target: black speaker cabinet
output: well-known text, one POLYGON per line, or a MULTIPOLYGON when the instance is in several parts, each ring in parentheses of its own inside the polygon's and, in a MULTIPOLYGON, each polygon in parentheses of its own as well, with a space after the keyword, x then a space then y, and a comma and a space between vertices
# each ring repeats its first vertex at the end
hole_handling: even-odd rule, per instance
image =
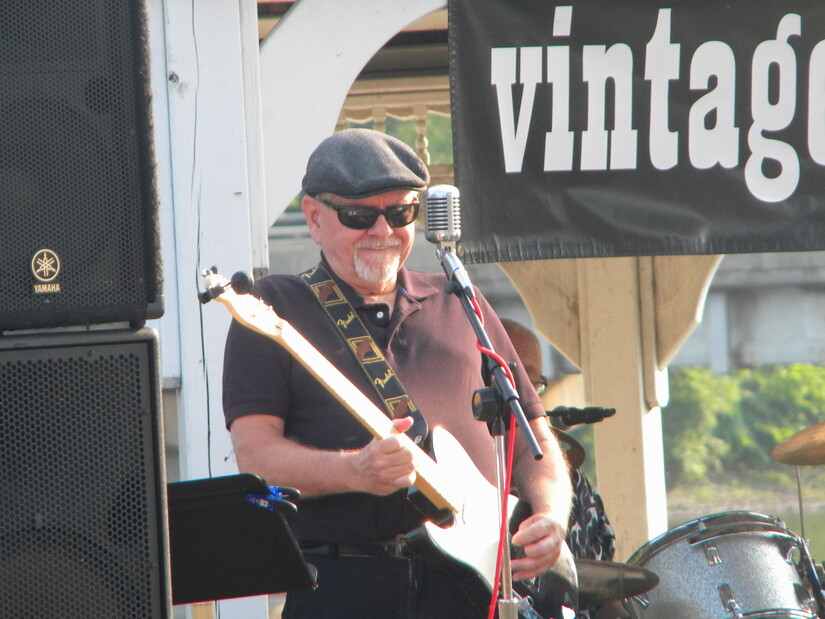
POLYGON ((157 338, 152 330, 0 337, 0 555, 0 616, 14 618, 122 618, 171 616, 171 598, 158 363, 157 338))
POLYGON ((0 280, 4 283, 0 302, 0 330, 118 322, 138 323, 163 314, 155 174, 151 132, 149 68, 145 6, 141 0, 79 0, 57 3, 4 0, 0 3, 0 280))

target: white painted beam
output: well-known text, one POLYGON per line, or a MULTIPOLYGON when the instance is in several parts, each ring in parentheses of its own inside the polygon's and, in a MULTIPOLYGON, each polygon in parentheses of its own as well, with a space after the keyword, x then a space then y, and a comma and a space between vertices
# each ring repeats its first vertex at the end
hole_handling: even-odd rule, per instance
POLYGON ((409 24, 446 5, 445 0, 334 0, 299 0, 261 44, 264 142, 267 171, 267 198, 268 220, 271 225, 298 194, 309 155, 320 141, 333 133, 348 91, 364 66, 387 41, 409 24))
MULTIPOLYGON (((156 126, 166 126, 168 134, 156 133, 159 161, 164 161, 164 184, 161 202, 161 216, 166 278, 167 311, 161 335, 161 348, 178 345, 180 388, 176 398, 180 443, 181 479, 193 479, 237 473, 221 405, 221 383, 224 340, 231 316, 217 303, 201 306, 196 295, 202 286, 200 270, 215 264, 227 272, 267 268, 265 216, 255 215, 255 208, 262 210, 263 178, 260 132, 260 106, 255 104, 259 90, 256 59, 258 47, 254 0, 210 0, 204 3, 187 0, 152 0, 152 40, 158 41, 157 31, 163 31, 164 56, 153 55, 156 109, 162 109, 161 100, 165 100, 166 118, 156 118, 156 126), (167 341, 165 333, 177 330, 178 337, 167 341)), ((266 597, 221 602, 222 616, 266 617, 266 597)))

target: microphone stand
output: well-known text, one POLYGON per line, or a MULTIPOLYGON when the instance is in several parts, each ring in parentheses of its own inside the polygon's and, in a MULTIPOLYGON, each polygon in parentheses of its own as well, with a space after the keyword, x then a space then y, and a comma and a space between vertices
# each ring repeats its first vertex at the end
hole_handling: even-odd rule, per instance
MULTIPOLYGON (((506 456, 504 442, 505 428, 504 417, 505 407, 513 415, 522 432, 533 457, 537 460, 542 458, 543 454, 521 407, 518 393, 509 379, 506 371, 494 357, 487 354, 485 384, 495 392, 494 399, 507 405, 498 407, 497 416, 487 422, 494 439, 495 448, 497 487, 499 502, 499 514, 505 514, 503 507, 508 498, 506 491, 506 456)), ((437 253, 448 280, 445 292, 454 294, 458 297, 480 344, 484 349, 495 352, 481 320, 472 302, 475 298, 475 293, 467 273, 456 254, 454 243, 439 243, 437 253)), ((512 579, 509 549, 505 548, 501 563, 502 568, 501 579, 502 599, 498 600, 499 616, 503 619, 516 619, 519 611, 527 611, 529 616, 538 616, 531 613, 531 609, 524 606, 530 603, 516 596, 512 589, 512 579)))
MULTIPOLYGON (((493 346, 471 301, 475 296, 469 277, 460 261, 451 248, 438 248, 437 255, 441 260, 442 266, 448 279, 447 292, 455 294, 459 298, 479 342, 484 348, 494 352, 493 346)), ((519 395, 514 386, 510 382, 504 369, 493 357, 486 355, 489 373, 493 378, 491 386, 501 394, 502 401, 508 406, 522 432, 534 459, 539 460, 544 456, 521 407, 519 395)))

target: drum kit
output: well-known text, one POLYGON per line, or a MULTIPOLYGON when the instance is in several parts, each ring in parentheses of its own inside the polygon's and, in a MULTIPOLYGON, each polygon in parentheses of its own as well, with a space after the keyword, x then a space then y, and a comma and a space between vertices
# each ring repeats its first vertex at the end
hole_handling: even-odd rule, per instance
MULTIPOLYGON (((825 594, 822 587, 823 567, 812 560, 807 540, 788 529, 780 519, 766 514, 746 511, 732 511, 713 514, 677 526, 643 545, 624 563, 576 559, 580 609, 618 600, 632 619, 825 619, 825 594)), ((825 464, 825 423, 820 423, 799 432, 778 445, 771 455, 777 462, 796 466, 825 464)), ((567 454, 580 465, 585 451, 574 437, 559 430, 554 431, 567 454)))

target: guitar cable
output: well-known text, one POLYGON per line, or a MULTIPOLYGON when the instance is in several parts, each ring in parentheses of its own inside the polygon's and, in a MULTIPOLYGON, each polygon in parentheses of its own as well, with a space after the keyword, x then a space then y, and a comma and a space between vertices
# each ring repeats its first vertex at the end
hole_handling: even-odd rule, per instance
MULTIPOLYGON (((496 563, 494 580, 488 614, 488 619, 494 619, 501 585, 501 573, 504 553, 509 537, 508 524, 508 504, 510 493, 513 467, 516 427, 516 420, 514 415, 510 415, 507 444, 506 449, 507 457, 505 469, 505 486, 501 503, 500 526, 499 539, 496 557, 496 563)), ((481 354, 489 356, 504 369, 507 378, 514 390, 516 389, 514 377, 508 364, 496 352, 484 347, 477 339, 476 346, 481 354)), ((472 303, 476 313, 483 324, 483 320, 480 309, 476 300, 472 299, 472 303)))
POLYGON ((499 536, 499 542, 497 551, 495 575, 492 594, 488 614, 488 619, 494 619, 501 583, 501 573, 503 558, 505 547, 509 540, 507 504, 510 495, 513 464, 514 448, 516 429, 515 417, 511 415, 507 447, 506 478, 504 493, 505 500, 502 502, 500 520, 501 524, 499 536))

